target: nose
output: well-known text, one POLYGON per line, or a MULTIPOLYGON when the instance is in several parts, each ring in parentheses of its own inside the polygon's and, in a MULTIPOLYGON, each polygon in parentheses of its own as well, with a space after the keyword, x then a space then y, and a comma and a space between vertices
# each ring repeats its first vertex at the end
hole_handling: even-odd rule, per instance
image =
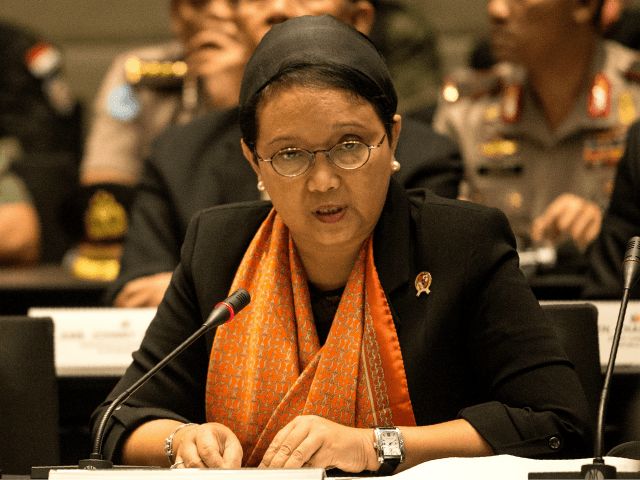
POLYGON ((315 154, 314 161, 307 172, 307 186, 311 192, 325 192, 339 187, 340 183, 340 175, 337 167, 330 162, 325 152, 319 152, 315 154))
POLYGON ((300 16, 299 7, 297 0, 271 0, 264 3, 264 7, 267 11, 267 18, 266 22, 269 28, 277 24, 282 23, 288 19, 300 16))
POLYGON ((509 13, 509 0, 488 0, 487 5, 487 12, 490 22, 502 22, 508 17, 509 13))

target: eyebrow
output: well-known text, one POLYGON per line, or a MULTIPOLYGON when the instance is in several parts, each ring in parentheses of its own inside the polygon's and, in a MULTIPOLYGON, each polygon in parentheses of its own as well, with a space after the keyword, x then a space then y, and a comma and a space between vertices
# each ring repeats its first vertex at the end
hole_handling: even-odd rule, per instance
MULTIPOLYGON (((332 126, 332 130, 336 131, 345 128, 355 127, 361 129, 369 129, 369 125, 364 123, 356 122, 340 122, 332 126)), ((266 145, 269 146, 273 145, 275 143, 285 141, 291 141, 300 140, 300 137, 287 135, 283 135, 281 136, 277 136, 269 141, 266 145)))

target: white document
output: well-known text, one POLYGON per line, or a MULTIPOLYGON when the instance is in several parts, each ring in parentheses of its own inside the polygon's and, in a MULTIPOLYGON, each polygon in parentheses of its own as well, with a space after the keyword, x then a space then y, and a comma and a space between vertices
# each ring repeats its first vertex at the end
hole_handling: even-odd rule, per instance
POLYGON ((150 322, 155 316, 156 308, 31 308, 28 312, 29 317, 52 317, 54 325, 54 344, 56 372, 58 376, 121 376, 132 361, 131 354, 138 349, 150 322))
MULTIPOLYGON (((579 472, 583 464, 592 463, 593 459, 557 460, 538 460, 522 458, 508 455, 497 455, 488 457, 466 458, 447 458, 426 462, 392 476, 398 480, 453 479, 460 480, 469 479, 478 480, 483 479, 500 480, 527 479, 530 472, 579 472)), ((605 457, 605 463, 616 467, 618 471, 638 471, 640 467, 640 461, 614 457, 605 457)))

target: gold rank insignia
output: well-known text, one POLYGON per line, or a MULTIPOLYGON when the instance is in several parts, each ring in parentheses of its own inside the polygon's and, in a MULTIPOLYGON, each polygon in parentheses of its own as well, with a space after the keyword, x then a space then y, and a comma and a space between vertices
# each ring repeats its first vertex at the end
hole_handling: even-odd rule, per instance
POLYGON ((636 110, 633 102, 633 98, 630 92, 626 91, 620 95, 619 99, 618 110, 619 120, 622 125, 628 126, 633 123, 636 117, 636 110))
POLYGON ((519 121, 522 105, 522 89, 521 85, 512 83, 505 86, 502 97, 501 110, 501 117, 503 122, 507 124, 512 124, 519 121))
POLYGON ((125 208, 119 204, 113 195, 103 190, 97 190, 90 200, 85 217, 86 234, 88 239, 94 241, 101 241, 119 239, 125 234, 127 227, 127 216, 125 208))
POLYGON ((497 139, 480 145, 480 155, 487 157, 499 157, 511 155, 515 154, 518 149, 517 141, 502 139, 497 139))
POLYGON ((428 295, 430 292, 430 288, 432 281, 432 277, 429 272, 423 271, 416 276, 415 283, 415 287, 417 291, 416 297, 425 291, 428 295))
POLYGON ((607 76, 603 73, 599 73, 595 77, 589 92, 588 103, 588 113, 591 118, 606 118, 610 115, 611 97, 611 84, 607 76))
POLYGON ((180 80, 187 74, 187 64, 183 61, 144 61, 135 56, 131 56, 125 62, 125 74, 128 82, 134 85, 146 81, 163 84, 170 84, 176 80, 180 80))

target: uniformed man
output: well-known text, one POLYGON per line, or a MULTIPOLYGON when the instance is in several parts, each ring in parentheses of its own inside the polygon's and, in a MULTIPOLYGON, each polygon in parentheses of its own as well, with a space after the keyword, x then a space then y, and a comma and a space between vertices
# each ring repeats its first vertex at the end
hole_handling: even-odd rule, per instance
POLYGON ((62 57, 60 51, 49 43, 28 32, 7 23, 0 23, 0 265, 27 265, 42 261, 49 262, 60 261, 67 246, 62 228, 56 218, 60 189, 72 190, 76 180, 80 143, 80 120, 78 106, 72 98, 62 73, 62 57), (47 177, 54 171, 70 181, 68 185, 53 184, 59 177, 49 183, 47 177))
POLYGON ((617 163, 623 153, 626 130, 637 116, 640 105, 640 58, 636 52, 599 36, 597 26, 603 0, 488 0, 487 7, 491 30, 493 51, 499 63, 489 71, 459 72, 445 80, 434 123, 436 130, 447 134, 459 144, 465 164, 465 197, 471 200, 500 208, 508 215, 521 249, 560 244, 570 238, 581 251, 587 247, 599 232, 603 212, 608 202, 617 163))
POLYGON ((148 155, 153 139, 169 124, 186 122, 212 109, 227 108, 237 104, 241 78, 249 54, 247 45, 235 21, 232 0, 171 0, 171 27, 176 40, 167 44, 146 47, 123 53, 114 60, 102 83, 94 104, 92 122, 81 167, 80 180, 83 187, 79 196, 79 203, 83 208, 76 221, 84 223, 84 241, 66 259, 74 274, 86 278, 111 280, 118 274, 121 243, 127 228, 127 211, 133 195, 133 188, 140 178, 144 158, 148 155))

